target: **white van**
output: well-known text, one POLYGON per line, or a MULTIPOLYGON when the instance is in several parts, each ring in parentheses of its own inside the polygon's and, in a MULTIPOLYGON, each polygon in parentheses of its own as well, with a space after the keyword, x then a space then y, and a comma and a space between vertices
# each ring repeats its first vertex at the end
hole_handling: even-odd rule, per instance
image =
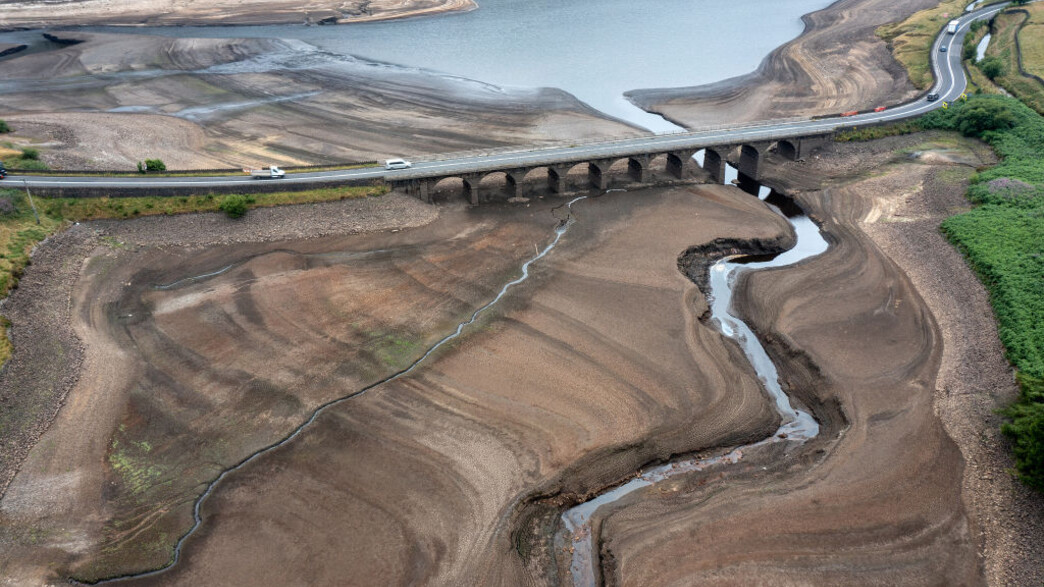
POLYGON ((413 165, 408 161, 403 159, 397 158, 395 159, 390 159, 386 160, 385 165, 386 170, 406 169, 411 167, 413 165))

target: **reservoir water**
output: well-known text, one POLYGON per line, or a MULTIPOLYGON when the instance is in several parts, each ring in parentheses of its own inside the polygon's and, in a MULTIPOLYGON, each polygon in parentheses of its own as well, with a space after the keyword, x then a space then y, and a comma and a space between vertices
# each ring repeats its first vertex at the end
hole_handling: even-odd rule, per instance
MULTIPOLYGON (((135 28, 131 32, 183 37, 250 37, 299 39, 325 50, 381 62, 422 68, 506 87, 554 87, 564 89, 598 110, 658 132, 676 131, 679 127, 633 106, 622 94, 633 89, 692 86, 711 83, 753 71, 774 48, 798 36, 805 29, 801 16, 828 6, 829 0, 563 0, 478 0, 480 7, 475 11, 424 18, 333 26, 282 25, 278 26, 135 28)), ((129 32, 124 26, 91 30, 129 32)))

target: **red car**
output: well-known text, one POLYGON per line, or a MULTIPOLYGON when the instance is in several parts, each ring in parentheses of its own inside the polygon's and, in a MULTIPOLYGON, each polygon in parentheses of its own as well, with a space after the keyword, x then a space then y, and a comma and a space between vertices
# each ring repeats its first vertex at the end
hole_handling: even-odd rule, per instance
POLYGON ((5 178, 7 174, 7 170, 6 169, 2 163, 0 163, 0 179, 4 179, 5 178))

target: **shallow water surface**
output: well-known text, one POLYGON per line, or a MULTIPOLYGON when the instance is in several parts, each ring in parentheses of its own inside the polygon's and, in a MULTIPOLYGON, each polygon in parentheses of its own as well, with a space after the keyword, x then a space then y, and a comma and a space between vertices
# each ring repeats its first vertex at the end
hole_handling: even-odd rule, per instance
MULTIPOLYGON (((563 89, 603 112, 659 132, 679 130, 675 125, 631 105, 622 95, 633 89, 702 85, 750 72, 776 47, 799 35, 805 27, 800 16, 829 6, 829 0, 549 0, 479 0, 480 9, 435 17, 335 26, 302 26, 134 28, 134 32, 183 37, 251 37, 299 39, 328 51, 358 56, 377 61, 427 69, 506 87, 554 87, 563 89)), ((126 33, 126 28, 93 29, 126 33)))

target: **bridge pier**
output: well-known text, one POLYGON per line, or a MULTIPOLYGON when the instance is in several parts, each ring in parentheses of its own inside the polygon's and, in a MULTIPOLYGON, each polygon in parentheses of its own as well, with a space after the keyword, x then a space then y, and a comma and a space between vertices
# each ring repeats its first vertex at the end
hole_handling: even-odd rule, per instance
POLYGON ((667 153, 667 160, 666 171, 678 179, 685 179, 686 171, 686 165, 692 158, 697 150, 685 150, 683 151, 674 151, 667 153))
POLYGON ((588 178, 592 187, 601 190, 607 189, 609 184, 609 170, 615 160, 611 159, 605 159, 601 160, 593 160, 588 163, 588 178))
POLYGON ((417 185, 416 190, 416 196, 426 203, 432 203, 433 197, 434 187, 437 182, 432 180, 415 180, 417 185))
POLYGON ((778 142, 778 153, 790 161, 799 161, 804 159, 817 149, 821 148, 828 144, 834 137, 830 134, 807 137, 795 139, 782 140, 778 142))
POLYGON ((703 169, 709 171, 712 180, 720 184, 725 183, 726 165, 726 160, 722 153, 717 150, 710 148, 705 148, 704 153, 703 169))
POLYGON ((514 198, 518 196, 519 192, 519 187, 530 168, 516 168, 518 169, 505 170, 506 180, 505 190, 509 198, 514 198))
POLYGON ((479 193, 480 183, 484 175, 485 174, 462 174, 464 197, 473 205, 477 205, 479 202, 479 193))
POLYGON ((628 174, 633 182, 642 183, 646 182, 646 177, 650 163, 653 157, 652 155, 640 155, 628 158, 628 174))
POLYGON ((435 181, 427 179, 416 179, 404 181, 396 182, 391 183, 393 188, 401 188, 409 195, 417 198, 427 203, 432 203, 432 187, 435 181))
POLYGON ((754 196, 758 196, 760 191, 761 185, 758 180, 754 179, 742 172, 738 172, 737 187, 743 191, 754 196))
POLYGON ((565 192, 567 188, 567 184, 566 179, 570 166, 548 166, 548 188, 550 192, 560 194, 565 192))
POLYGON ((761 167, 763 160, 763 154, 767 152, 770 143, 751 143, 742 145, 740 151, 740 155, 737 167, 738 171, 756 182, 761 179, 761 167))

